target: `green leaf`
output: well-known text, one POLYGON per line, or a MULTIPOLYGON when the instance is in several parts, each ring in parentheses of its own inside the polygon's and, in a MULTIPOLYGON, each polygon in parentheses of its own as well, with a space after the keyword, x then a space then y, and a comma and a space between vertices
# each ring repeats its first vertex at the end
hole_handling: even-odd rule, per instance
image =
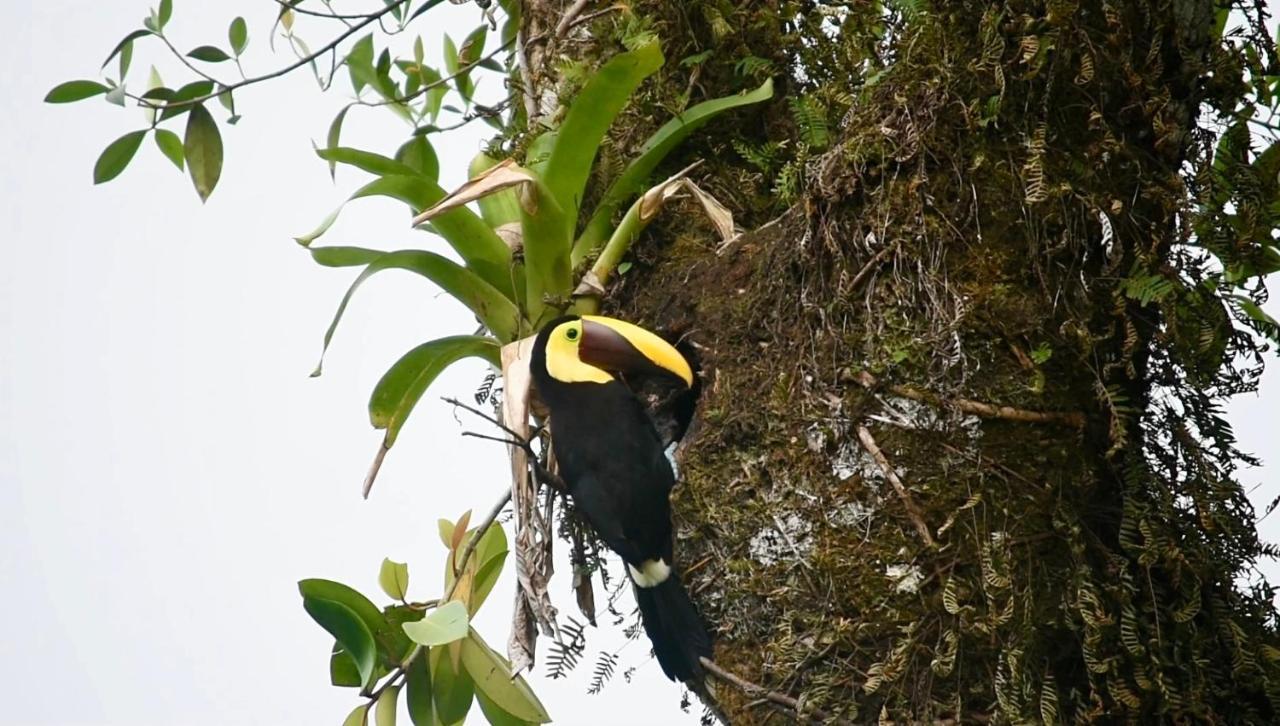
POLYGON ((401 686, 389 686, 380 694, 375 707, 375 726, 395 726, 397 714, 397 700, 401 686))
POLYGON ((45 97, 44 102, 57 104, 75 102, 106 93, 109 89, 106 85, 90 80, 74 80, 60 84, 49 91, 45 97))
MULTIPOLYGON (((338 147, 342 127, 347 113, 352 106, 349 105, 340 110, 331 123, 327 135, 327 148, 334 149, 338 147)), ((336 168, 336 161, 330 160, 329 165, 331 179, 335 178, 336 168)))
POLYGON ((551 720, 545 709, 522 676, 512 676, 509 663, 486 644, 473 627, 463 641, 461 658, 464 669, 473 680, 477 692, 482 692, 500 709, 520 720, 536 723, 547 723, 551 720))
POLYGON ((338 687, 354 687, 358 688, 364 685, 356 664, 343 648, 341 644, 335 641, 331 654, 330 663, 330 672, 331 684, 338 687))
POLYGON ((432 722, 433 715, 431 675, 429 665, 429 651, 422 653, 410 663, 406 673, 405 685, 406 691, 406 705, 412 723, 416 726, 435 726, 432 722))
POLYGON ((498 706, 481 691, 476 691, 476 699, 489 726, 525 726, 536 723, 517 718, 498 706))
MULTIPOLYGON (((454 52, 454 66, 449 73, 455 73, 460 69, 476 63, 482 54, 487 34, 488 26, 482 23, 466 37, 461 47, 454 52)), ((470 72, 466 72, 459 75, 455 80, 455 84, 461 96, 469 102, 474 94, 475 84, 470 72)))
POLYGON ((419 176, 418 170, 399 161, 374 153, 347 147, 316 149, 317 156, 328 161, 350 165, 376 176, 419 176))
POLYGON ((426 646, 437 646, 454 642, 467 636, 469 620, 467 607, 461 602, 455 600, 444 604, 432 611, 420 621, 403 624, 403 630, 416 643, 426 646))
POLYGON ((172 0, 161 0, 159 4, 158 17, 157 15, 158 26, 161 30, 166 26, 170 19, 172 14, 172 0))
POLYGON ((231 23, 229 27, 228 34, 229 43, 233 53, 237 57, 241 56, 244 51, 247 47, 248 39, 248 34, 246 21, 243 17, 237 16, 231 23))
MULTIPOLYGON (((509 553, 505 548, 483 561, 477 570, 472 584, 472 595, 469 606, 472 613, 476 612, 492 590, 501 574, 502 568, 509 553)), ((490 529, 502 530, 496 525, 490 529)))
POLYGON ((425 391, 439 374, 450 365, 464 357, 479 357, 498 365, 498 343, 492 338, 476 336, 453 336, 430 341, 412 349, 391 366, 375 386, 368 405, 371 423, 377 429, 386 429, 384 445, 388 448, 394 444, 400 430, 425 391))
POLYGON ((455 526, 453 522, 445 518, 438 518, 438 533, 442 543, 446 549, 451 549, 451 545, 455 526))
MULTIPOLYGON (((513 289, 510 250, 491 228, 477 215, 469 209, 458 207, 432 219, 433 228, 442 236, 466 263, 468 268, 505 296, 514 297, 513 289)), ((418 176, 391 175, 375 180, 355 192, 347 201, 373 196, 385 196, 403 201, 415 210, 425 209, 445 197, 445 193, 434 181, 418 176)), ((301 245, 307 246, 328 231, 342 210, 341 206, 333 212, 312 232, 294 239, 301 245)), ((515 330, 508 325, 503 327, 514 334, 515 330)), ((511 338, 501 338, 506 343, 511 338)))
POLYGON ((377 650, 373 635, 360 617, 345 605, 337 601, 304 596, 304 607, 310 616, 337 640, 356 666, 363 684, 372 683, 377 650))
POLYGON ((545 297, 567 299, 571 291, 572 283, 570 260, 572 223, 547 184, 536 178, 522 190, 521 229, 526 268, 526 309, 536 328, 546 308, 545 297))
POLYGON ((131 53, 131 46, 133 41, 139 38, 153 34, 150 30, 140 29, 132 32, 125 36, 114 48, 100 67, 104 68, 119 54, 125 51, 127 47, 131 53))
POLYGON ((366 85, 376 85, 376 72, 373 64, 374 58, 373 35, 369 34, 355 43, 345 59, 354 91, 359 94, 366 85))
POLYGON ((771 78, 751 92, 713 99, 696 105, 667 122, 642 145, 637 156, 610 186, 597 206, 573 250, 572 264, 575 268, 595 251, 609 236, 614 214, 633 196, 643 190, 650 175, 660 162, 688 136, 722 113, 737 108, 766 101, 773 96, 773 83, 771 78))
POLYGON ((183 142, 177 134, 170 130, 156 128, 155 133, 155 143, 160 150, 180 171, 184 169, 184 155, 183 142))
POLYGON ((415 136, 403 144, 396 152, 395 159, 413 169, 423 176, 433 181, 438 181, 439 173, 439 161, 435 151, 429 140, 424 136, 415 136))
POLYGON ((450 658, 447 645, 430 648, 432 685, 436 717, 441 724, 460 724, 465 718, 473 700, 474 684, 465 669, 456 669, 450 658))
POLYGON ((316 263, 328 267, 347 267, 367 265, 385 253, 385 251, 359 247, 347 246, 332 246, 330 247, 311 247, 307 248, 316 263))
POLYGON ((346 718, 343 722, 342 726, 367 726, 367 720, 369 704, 363 704, 355 708, 346 718))
POLYGON ((223 151, 222 140, 216 122, 202 104, 197 104, 190 109, 183 145, 184 155, 187 162, 188 170, 196 190, 202 201, 206 201, 219 181, 223 160, 223 151))
POLYGON ((187 57, 205 62, 214 63, 224 62, 232 59, 226 52, 214 46, 204 45, 206 46, 200 46, 187 53, 187 57))
POLYGON ((388 558, 384 558, 379 572, 379 583, 384 592, 393 599, 402 601, 405 599, 409 580, 409 574, 407 564, 394 562, 388 558))
POLYGON ((660 68, 664 60, 657 43, 650 43, 635 50, 620 54, 610 59, 589 80, 573 101, 560 127, 558 140, 551 153, 543 178, 564 212, 569 227, 567 234, 572 235, 580 201, 595 158, 604 137, 614 120, 643 80, 660 68))
POLYGON ((146 134, 145 130, 129 132, 116 140, 106 147, 96 162, 93 172, 93 179, 95 184, 100 184, 116 178, 128 165, 136 153, 146 134))
MULTIPOLYGON (((312 376, 320 375, 324 355, 351 298, 363 282, 376 273, 389 269, 399 269, 411 271, 436 283, 448 294, 472 310, 485 326, 502 339, 511 340, 519 323, 520 313, 512 302, 473 272, 438 254, 420 250, 402 250, 386 253, 368 265, 352 284, 343 298, 325 335, 321 360, 312 376)), ((385 384, 385 380, 379 384, 380 389, 385 384)), ((371 418, 374 404, 371 400, 371 418)))
MULTIPOLYGON (((163 121, 175 116, 188 112, 195 106, 190 104, 178 106, 174 105, 197 98, 205 97, 212 93, 214 85, 211 81, 194 81, 186 85, 171 94, 163 93, 162 89, 155 89, 161 93, 155 96, 156 100, 164 100, 167 106, 160 112, 159 121, 163 121)), ((143 95, 144 98, 151 97, 152 92, 143 95)))
POLYGON ((379 650, 383 652, 387 662, 398 663, 413 645, 400 629, 391 624, 382 611, 361 593, 341 583, 322 579, 314 578, 298 581, 299 590, 303 597, 337 602, 345 606, 358 616, 372 634, 379 650))

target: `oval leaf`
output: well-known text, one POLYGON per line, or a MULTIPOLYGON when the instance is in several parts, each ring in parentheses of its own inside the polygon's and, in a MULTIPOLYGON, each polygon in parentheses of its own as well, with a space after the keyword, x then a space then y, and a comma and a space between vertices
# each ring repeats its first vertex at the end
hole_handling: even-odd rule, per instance
POLYGON ((184 155, 183 142, 175 132, 165 129, 155 129, 155 143, 160 150, 180 171, 184 169, 184 155))
POLYGON ((146 134, 146 130, 129 133, 121 137, 106 147, 95 164, 93 175, 94 183, 99 184, 109 181, 117 177, 128 165, 136 153, 146 134))
POLYGON ((535 723, 547 723, 551 720, 545 709, 522 676, 513 677, 508 662, 490 648, 472 628, 463 642, 461 658, 464 669, 474 681, 477 692, 482 692, 499 708, 517 719, 535 723))
POLYGON ((132 32, 125 36, 115 47, 100 67, 105 68, 116 56, 124 51, 128 48, 131 50, 131 45, 134 40, 152 34, 151 30, 140 29, 132 32))
POLYGON ((432 689, 437 719, 443 724, 459 724, 464 720, 473 700, 474 684, 465 669, 455 668, 454 664, 449 656, 448 647, 435 647, 430 650, 431 661, 432 689))
POLYGON ((439 161, 433 147, 425 136, 414 136, 397 150, 395 156, 396 160, 412 168, 419 174, 433 181, 438 180, 439 172, 439 161))
POLYGON ((476 699, 489 726, 524 726, 534 723, 517 718, 499 707, 481 691, 476 691, 476 699))
POLYGON ((433 709, 432 702, 432 687, 428 652, 423 652, 411 662, 407 670, 405 682, 406 694, 406 705, 413 726, 435 726, 432 722, 433 709))
POLYGON ((399 161, 374 153, 347 147, 316 149, 317 156, 328 161, 340 163, 352 166, 377 176, 400 175, 412 177, 419 176, 418 170, 399 161))
POLYGON ((416 622, 405 623, 402 627, 411 640, 421 645, 428 646, 444 645, 464 638, 468 635, 469 619, 467 609, 463 602, 451 601, 434 610, 421 620, 416 622))
POLYGON ((208 200, 220 177, 223 159, 223 149, 221 137, 216 122, 202 104, 197 104, 190 109, 186 129, 183 148, 190 176, 197 192, 202 201, 208 200))
POLYGON ((376 645, 372 634, 361 618, 349 608, 341 603, 330 600, 308 597, 304 597, 304 608, 313 619, 335 638, 355 664, 360 674, 361 680, 366 685, 372 682, 376 657, 376 645))
POLYGON ((385 251, 351 246, 333 246, 329 247, 321 247, 307 248, 316 263, 327 267, 347 267, 367 265, 385 253, 385 251))
POLYGON ((228 34, 229 43, 235 56, 238 57, 243 53, 247 46, 248 40, 248 34, 246 21, 243 17, 237 16, 231 23, 229 27, 228 34))
POLYGON ((402 601, 405 599, 409 580, 409 576, 407 564, 394 562, 384 557, 379 574, 379 583, 385 593, 393 599, 402 601))
POLYGON ((198 47, 187 53, 187 57, 205 62, 214 63, 223 62, 231 60, 231 56, 219 48, 207 45, 198 47))
POLYGON ((415 347, 393 364, 376 385, 369 402, 370 420, 375 429, 386 429, 384 446, 388 448, 394 444, 399 431, 426 390, 438 375, 451 364, 465 357, 479 357, 496 364, 499 346, 494 339, 480 336, 454 336, 435 340, 415 347))
POLYGON ((367 726, 367 720, 369 704, 365 704, 355 708, 344 720, 342 726, 367 726))
POLYGON ((401 686, 389 686, 380 694, 375 706, 375 726, 395 726, 397 714, 397 701, 401 686))
POLYGON ((60 84, 49 91, 43 101, 47 103, 69 103, 82 100, 106 93, 109 89, 106 85, 90 80, 74 80, 60 84))
POLYGON ((372 634, 378 646, 386 655, 389 661, 399 662, 413 645, 400 629, 392 625, 381 610, 361 593, 341 583, 323 579, 314 578, 299 581, 298 588, 303 597, 331 601, 344 605, 358 616, 372 634))

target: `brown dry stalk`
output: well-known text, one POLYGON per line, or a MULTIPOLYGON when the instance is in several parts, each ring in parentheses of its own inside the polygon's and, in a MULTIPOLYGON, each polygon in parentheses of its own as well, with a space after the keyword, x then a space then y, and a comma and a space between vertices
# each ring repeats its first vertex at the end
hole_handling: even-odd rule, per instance
POLYGON ((870 431, 864 425, 859 425, 857 429, 858 438, 865 449, 874 459, 886 478, 890 481, 902 500, 907 513, 912 522, 926 544, 930 547, 934 547, 934 541, 928 528, 924 521, 920 511, 900 478, 887 458, 878 446, 870 431))
MULTIPOLYGON (((1085 425, 1085 417, 1083 413, 1075 411, 1059 411, 1039 412, 959 398, 950 399, 904 385, 889 385, 886 390, 905 398, 942 408, 952 408, 959 411, 985 418, 1031 423, 1063 425, 1082 430, 1085 425)), ((856 375, 857 382, 869 389, 876 387, 878 383, 877 379, 864 370, 856 375)))

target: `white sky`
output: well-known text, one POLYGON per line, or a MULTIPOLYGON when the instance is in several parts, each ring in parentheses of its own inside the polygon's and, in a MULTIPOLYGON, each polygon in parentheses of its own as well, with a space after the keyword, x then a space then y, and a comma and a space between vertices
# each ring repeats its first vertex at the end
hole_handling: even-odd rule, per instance
MULTIPOLYGON (((356 172, 342 173, 332 185, 306 139, 321 139, 343 94, 319 95, 306 74, 240 94, 241 125, 223 128, 228 155, 222 181, 206 206, 148 139, 123 177, 97 189, 90 183, 93 161, 108 142, 143 125, 140 113, 92 100, 71 107, 41 104, 46 90, 65 79, 90 78, 117 38, 139 25, 146 0, 99 3, 21 0, 7 9, 10 31, 0 49, 0 209, 9 231, 0 242, 0 611, 8 625, 0 644, 0 684, 6 724, 338 724, 358 698, 328 684, 327 655, 331 640, 303 611, 294 582, 313 575, 347 582, 380 600, 375 574, 384 555, 411 564, 411 597, 437 597, 443 557, 434 520, 489 508, 504 486, 505 456, 499 446, 458 436, 475 422, 456 421, 439 395, 468 396, 483 377, 483 364, 459 365, 441 378, 406 426, 368 503, 359 498, 361 478, 381 436, 366 423, 366 396, 386 366, 419 341, 472 329, 469 315, 416 276, 392 272, 368 283, 351 306, 320 379, 309 379, 325 327, 355 271, 318 268, 290 238, 311 228, 363 180, 356 172)), ((532 684, 559 723, 679 723, 697 723, 677 709, 680 694, 637 642, 624 650, 618 670, 639 666, 630 685, 619 676, 598 696, 585 695, 592 662, 584 662, 568 681, 546 681, 540 665, 532 684)), ((181 49, 224 39, 226 22, 237 13, 250 19, 250 72, 277 67, 263 36, 274 2, 178 0, 169 30, 181 49)), ((444 244, 410 230, 401 204, 370 199, 352 205, 321 243, 393 248, 444 244)), ((1280 381, 1271 371, 1266 397, 1238 400, 1231 414, 1244 448, 1272 455, 1280 381)), ((352 111, 344 138, 360 146, 390 153, 407 132, 389 113, 352 111)), ((441 28, 460 38, 478 22, 475 7, 444 5, 423 25, 429 56, 438 58, 441 28)), ((439 149, 446 187, 459 183, 484 131, 480 126, 439 149)), ((478 625, 491 642, 505 642, 512 590, 509 573, 483 610, 478 625)), ((1263 505, 1280 492, 1280 479, 1272 468, 1243 476, 1263 505)), ((567 567, 560 567, 552 591, 563 612, 575 612, 567 567)), ((592 637, 588 659, 621 639, 606 626, 592 637)), ((143 69, 161 54, 140 43, 133 64, 143 69)), ((1276 518, 1263 523, 1269 542, 1280 536, 1276 518)), ((167 59, 159 65, 168 79, 180 78, 167 59)))

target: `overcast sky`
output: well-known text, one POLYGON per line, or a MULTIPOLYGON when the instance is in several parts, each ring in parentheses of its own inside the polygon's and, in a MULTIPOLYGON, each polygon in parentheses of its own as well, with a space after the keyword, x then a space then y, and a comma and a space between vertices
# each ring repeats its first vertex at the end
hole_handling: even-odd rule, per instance
MULTIPOLYGON (((375 579, 383 556, 410 563, 412 598, 438 596, 443 558, 434 520, 488 509, 506 485, 505 453, 496 445, 459 437, 476 422, 455 419, 439 395, 468 396, 483 379, 482 363, 452 367, 429 393, 400 436, 369 502, 360 500, 360 481, 381 437, 366 422, 367 394, 388 364, 424 339, 472 330, 471 316, 416 276, 390 272, 363 288, 339 330, 322 378, 310 379, 325 327, 354 272, 318 268, 290 238, 308 231, 362 181, 360 174, 340 172, 334 185, 311 150, 344 100, 342 91, 322 96, 304 73, 236 97, 244 121, 223 129, 228 154, 221 184, 206 205, 149 140, 122 178, 101 187, 91 185, 92 163, 106 143, 143 125, 142 114, 93 100, 70 107, 41 104, 47 89, 64 80, 91 77, 116 40, 140 24, 146 0, 18 2, 7 7, 10 31, 0 49, 0 206, 8 233, 0 239, 0 607, 8 627, 0 641, 0 683, 6 724, 338 724, 358 699, 328 684, 327 654, 331 639, 303 613, 294 582, 305 577, 337 578, 381 599, 375 579)), ((535 674, 532 684, 558 722, 680 723, 679 688, 665 680, 644 643, 626 646, 618 670, 637 667, 632 684, 618 678, 598 696, 585 695, 591 662, 557 683, 535 674)), ((170 32, 181 49, 224 38, 227 20, 239 13, 250 19, 250 72, 274 68, 285 59, 269 55, 263 35, 275 9, 267 0, 177 1, 170 32)), ((323 242, 388 248, 443 244, 409 228, 401 204, 368 199, 351 206, 323 242)), ((1245 397, 1231 407, 1243 447, 1272 455, 1280 381, 1272 371, 1265 397, 1245 397)), ((385 113, 351 112, 344 138, 389 154, 408 130, 385 113)), ((438 59, 441 28, 460 38, 478 22, 476 7, 444 5, 424 25, 429 55, 438 59)), ((459 183, 485 129, 479 127, 439 147, 445 187, 459 183)), ((481 613, 479 626, 492 642, 505 643, 512 591, 508 574, 481 613)), ((1280 494, 1275 468, 1243 473, 1257 503, 1280 494)), ((566 614, 574 611, 567 566, 553 580, 553 596, 566 614)), ((622 642, 615 628, 593 633, 588 657, 622 642)), ((140 44, 133 65, 142 69, 163 56, 140 44)), ((1280 537, 1274 518, 1263 524, 1269 542, 1280 537)), ((182 78, 168 59, 158 63, 167 78, 182 78)))

